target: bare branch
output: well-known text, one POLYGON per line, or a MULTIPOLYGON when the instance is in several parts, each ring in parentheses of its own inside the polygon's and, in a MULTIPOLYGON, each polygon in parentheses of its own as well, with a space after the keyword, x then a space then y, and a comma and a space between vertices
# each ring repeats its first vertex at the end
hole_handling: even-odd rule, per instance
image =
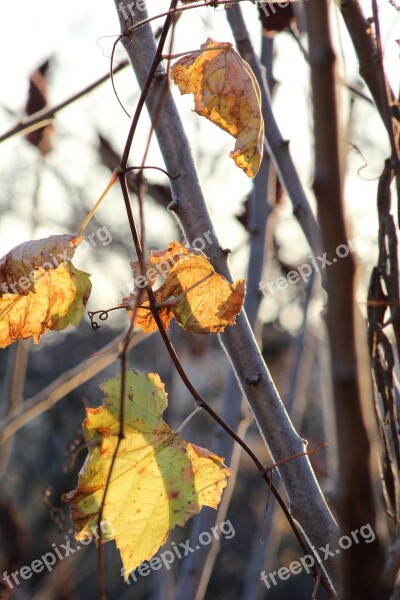
MULTIPOLYGON (((372 36, 371 26, 364 17, 359 0, 342 0, 340 3, 340 9, 347 28, 355 49, 359 63, 359 73, 366 83, 382 118, 383 122, 387 125, 386 114, 386 110, 384 104, 385 99, 382 94, 381 85, 381 76, 379 70, 371 67, 376 64, 377 58, 377 49, 372 36)), ((397 106, 393 106, 394 115, 400 122, 400 108, 397 106)), ((395 95, 389 86, 390 101, 395 100, 395 95)))
MULTIPOLYGON (((337 512, 342 534, 346 536, 368 523, 378 536, 373 469, 374 450, 370 447, 376 435, 373 413, 371 381, 366 345, 365 325, 361 320, 354 301, 355 269, 354 257, 350 253, 327 272, 328 309, 327 314, 327 324, 331 351, 332 373, 339 451, 339 487, 336 500, 337 512)), ((313 99, 315 148, 315 169, 314 188, 325 249, 329 254, 349 239, 346 230, 342 195, 338 135, 338 124, 334 73, 335 57, 330 36, 327 0, 311 0, 306 4, 313 99)), ((358 597, 381 600, 380 577, 382 570, 382 559, 380 543, 377 538, 373 544, 352 544, 347 550, 342 562, 343 574, 341 599, 348 600, 358 597)))
MULTIPOLYGON (((75 94, 72 95, 65 100, 51 107, 43 109, 29 116, 22 118, 16 125, 0 136, 0 143, 18 134, 26 133, 38 129, 51 122, 57 112, 61 110, 87 94, 109 79, 110 75, 108 72, 107 74, 99 78, 75 94)), ((114 74, 115 74, 124 68, 130 63, 127 62, 123 62, 114 69, 114 74)))
POLYGON ((372 26, 365 18, 358 0, 342 0, 341 5, 342 14, 357 54, 360 67, 360 73, 366 82, 373 97, 388 134, 391 150, 391 164, 395 171, 398 200, 397 214, 399 227, 400 222, 400 150, 398 132, 400 124, 400 109, 399 104, 386 76, 383 63, 383 56, 378 9, 376 0, 372 0, 373 17, 375 29, 375 40, 372 36, 372 26))
MULTIPOLYGON (((108 344, 86 360, 70 370, 65 372, 40 392, 31 398, 27 400, 0 422, 0 442, 3 442, 13 435, 26 424, 36 417, 51 408, 68 393, 92 378, 119 358, 121 338, 117 337, 108 344)), ((129 348, 133 348, 153 334, 138 333, 131 340, 129 348)))
MULTIPOLYGON (((170 182, 174 199, 170 206, 179 219, 190 243, 206 232, 210 232, 212 243, 207 250, 215 270, 232 282, 232 278, 227 263, 227 254, 221 247, 216 236, 205 202, 185 132, 173 98, 167 87, 167 75, 160 66, 147 95, 147 107, 152 118, 160 147, 168 172, 175 172, 178 167, 183 177, 170 182), (162 109, 157 115, 159 94, 165 94, 162 109)), ((242 313, 238 318, 236 326, 227 328, 226 332, 219 337, 229 356, 243 391, 251 406, 262 434, 269 448, 274 462, 305 451, 305 443, 295 431, 270 376, 248 322, 246 315, 242 313)), ((307 455, 279 466, 294 518, 301 523, 302 529, 309 544, 317 547, 325 544, 336 534, 336 525, 319 487, 307 455)), ((123 40, 140 86, 143 86, 156 52, 154 37, 150 25, 144 25, 130 38, 125 36, 123 40)), ((331 578, 335 579, 333 564, 326 563, 321 567, 329 571, 331 578)), ((145 18, 144 11, 133 11, 133 21, 145 18)), ((125 22, 120 12, 121 29, 125 29, 125 22)), ((128 2, 124 1, 125 10, 128 11, 128 2)))
MULTIPOLYGON (((270 161, 268 156, 264 156, 260 170, 254 181, 254 186, 249 202, 250 253, 249 259, 245 308, 251 327, 255 329, 261 297, 258 287, 264 264, 264 254, 267 220, 270 213, 270 208, 267 201, 270 161)), ((240 455, 240 450, 230 437, 226 435, 221 429, 217 428, 212 450, 219 456, 223 456, 226 463, 230 465, 231 475, 217 514, 210 511, 202 511, 196 518, 191 531, 191 540, 195 542, 202 531, 206 531, 225 520, 236 479, 240 455)), ((189 600, 188 589, 195 600, 203 600, 219 548, 219 540, 213 540, 212 546, 202 547, 198 552, 191 554, 185 559, 179 579, 176 595, 176 600, 189 600)), ((249 418, 243 417, 242 410, 242 392, 237 382, 234 372, 230 369, 223 393, 222 400, 222 417, 243 439, 250 422, 249 418)), ((271 44, 272 53, 272 40, 268 40, 271 44)))
POLYGON ((293 214, 298 221, 315 255, 321 255, 321 243, 319 227, 310 206, 289 151, 289 141, 283 138, 274 116, 264 70, 253 48, 241 10, 240 5, 234 5, 227 12, 227 18, 230 25, 240 54, 250 65, 256 77, 261 89, 262 109, 263 118, 266 125, 265 130, 266 144, 282 184, 286 191, 293 206, 293 214))

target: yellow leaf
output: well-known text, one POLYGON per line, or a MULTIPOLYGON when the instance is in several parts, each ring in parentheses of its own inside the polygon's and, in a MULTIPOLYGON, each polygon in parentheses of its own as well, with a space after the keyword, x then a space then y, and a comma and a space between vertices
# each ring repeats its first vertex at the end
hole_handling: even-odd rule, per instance
POLYGON ((3 257, 0 261, 0 298, 3 293, 28 295, 30 289, 34 289, 33 275, 30 277, 33 271, 40 267, 45 270, 51 270, 56 268, 66 261, 70 261, 74 255, 75 249, 82 241, 85 237, 76 235, 62 234, 64 235, 54 235, 47 238, 25 242, 14 248, 3 257))
MULTIPOLYGON (((167 396, 158 374, 145 374, 132 370, 127 373, 124 418, 124 437, 120 443, 108 487, 102 517, 112 526, 113 534, 102 535, 101 542, 115 538, 126 573, 130 572, 144 561, 151 559, 176 525, 183 525, 205 505, 217 509, 229 472, 221 458, 180 438, 160 417, 167 406, 167 396)), ((89 454, 79 476, 77 489, 62 496, 62 500, 70 503, 72 519, 77 531, 76 540, 83 540, 97 524, 112 461, 117 448, 120 417, 121 376, 118 375, 101 386, 106 395, 101 407, 87 410, 87 417, 83 425, 89 448, 89 454)))
MULTIPOLYGON (((232 285, 223 277, 215 272, 211 264, 200 251, 184 248, 179 242, 174 242, 165 250, 151 253, 146 265, 149 270, 154 265, 164 263, 167 269, 166 280, 159 289, 154 292, 156 301, 160 307, 159 315, 164 325, 168 330, 170 320, 174 317, 183 328, 199 334, 218 333, 224 330, 226 326, 235 324, 236 317, 241 311, 245 294, 245 280, 240 279, 232 285)), ((154 317, 148 308, 150 302, 144 301, 136 311, 135 325, 146 332, 154 331, 157 327, 154 317)), ((132 296, 124 299, 122 303, 128 310, 132 308, 132 296)))
MULTIPOLYGON (((159 275, 164 275, 175 262, 178 256, 191 254, 188 250, 178 242, 174 242, 169 245, 168 250, 151 250, 145 266, 146 270, 145 275, 146 285, 153 287, 156 280, 159 275)), ((132 273, 135 281, 139 280, 142 276, 139 260, 131 261, 132 273)))
POLYGON ((175 262, 177 257, 190 255, 193 251, 193 249, 188 249, 178 242, 174 240, 169 246, 167 250, 151 250, 147 264, 147 268, 163 263, 169 262, 172 266, 175 262))
POLYGON ((237 166, 243 169, 247 176, 253 178, 259 170, 263 154, 264 132, 264 125, 261 113, 261 95, 258 83, 248 63, 244 61, 229 43, 221 43, 208 38, 206 43, 201 46, 201 51, 192 52, 175 63, 171 71, 171 76, 182 94, 193 93, 195 101, 195 112, 205 117, 236 138, 235 148, 230 154, 237 166))
POLYGON ((78 236, 62 235, 25 243, 15 248, 0 260, 0 275, 2 294, 0 298, 0 347, 5 347, 17 340, 33 337, 35 344, 39 342, 40 336, 49 330, 62 330, 70 324, 77 326, 81 320, 91 289, 89 275, 76 269, 70 261, 77 245, 85 238, 78 236))
MULTIPOLYGON (((136 310, 135 325, 144 332, 148 333, 157 330, 157 324, 149 308, 149 301, 146 301, 141 304, 141 307, 136 310)), ((158 313, 165 329, 168 330, 170 322, 174 315, 173 314, 170 306, 158 308, 158 313)), ((155 296, 156 300, 159 304, 162 299, 159 293, 155 291, 155 296)), ((129 315, 133 314, 126 305, 126 299, 124 299, 122 304, 128 308, 129 315)))

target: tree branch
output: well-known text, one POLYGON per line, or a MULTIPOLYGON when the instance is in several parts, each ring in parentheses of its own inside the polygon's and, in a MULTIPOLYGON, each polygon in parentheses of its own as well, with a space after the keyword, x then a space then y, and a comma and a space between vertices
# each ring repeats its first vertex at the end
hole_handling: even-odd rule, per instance
MULTIPOLYGON (((327 323, 331 352, 332 373, 339 451, 339 487, 337 495, 337 512, 342 535, 348 535, 368 523, 378 534, 373 473, 372 467, 374 452, 371 447, 375 432, 372 407, 371 379, 366 347, 365 327, 358 315, 354 300, 355 268, 354 257, 350 253, 327 272, 328 309, 327 314, 327 323)), ((334 74, 335 57, 330 36, 327 0, 309 0, 306 5, 313 98, 315 149, 315 171, 314 186, 325 251, 334 255, 338 247, 349 239, 346 230, 342 195, 338 135, 338 124, 334 74)), ((343 573, 342 598, 348 600, 358 597, 373 600, 383 599, 380 593, 380 579, 382 571, 382 558, 380 542, 376 540, 373 544, 353 544, 348 548, 342 562, 343 573)))
MULTIPOLYGON (((212 243, 207 249, 212 263, 217 272, 232 281, 227 262, 227 253, 220 246, 207 209, 186 135, 173 98, 169 90, 165 71, 159 69, 148 93, 146 103, 153 122, 161 151, 168 171, 176 172, 177 167, 183 176, 170 182, 174 199, 170 206, 179 219, 189 242, 209 231, 212 237, 212 243), (161 111, 156 115, 160 93, 165 97, 161 111)), ((227 328, 220 338, 234 368, 242 389, 250 404, 263 437, 267 444, 274 462, 305 451, 305 443, 294 430, 264 362, 246 316, 243 312, 238 318, 236 326, 227 328)), ((307 456, 282 464, 279 468, 289 500, 292 515, 300 524, 310 546, 323 546, 335 535, 336 525, 322 494, 307 456)), ((123 41, 140 86, 143 86, 156 52, 154 37, 150 25, 145 25, 134 32, 132 38, 125 36, 123 41)), ((145 19, 144 11, 133 11, 133 22, 145 19)), ((325 563, 321 566, 335 579, 333 565, 325 563)), ((119 13, 122 31, 125 27, 124 17, 119 13)), ((124 0, 125 9, 128 10, 128 2, 124 0)))
MULTIPOLYGON (((3 443, 26 424, 44 412, 52 408, 56 403, 70 392, 92 378, 100 372, 119 359, 121 343, 124 339, 118 336, 109 343, 83 362, 63 373, 37 394, 23 403, 0 421, 0 442, 3 443)), ((152 335, 153 333, 147 334, 140 332, 131 338, 129 349, 133 348, 152 335)))
MULTIPOLYGON (((26 133, 42 127, 45 123, 50 122, 54 118, 55 114, 61 110, 95 89, 110 78, 110 74, 107 73, 84 88, 58 104, 51 107, 47 107, 29 116, 23 117, 16 125, 0 136, 0 143, 18 134, 26 133)), ((129 64, 128 62, 123 62, 116 67, 113 72, 115 75, 129 64)))
POLYGON ((293 206, 293 213, 306 237, 314 254, 321 255, 321 238, 318 224, 312 211, 290 154, 288 140, 283 139, 274 115, 264 69, 256 55, 239 5, 233 5, 227 12, 227 18, 233 33, 239 53, 250 65, 255 75, 261 89, 262 113, 265 125, 265 138, 267 146, 280 180, 293 206))
POLYGON ((376 0, 372 0, 372 6, 375 29, 375 40, 372 36, 372 28, 365 18, 358 0, 341 0, 341 12, 356 51, 360 67, 360 74, 364 79, 373 97, 387 132, 391 148, 391 166, 395 169, 398 201, 397 208, 398 224, 400 228, 400 152, 398 131, 400 124, 400 108, 395 95, 389 83, 384 69, 383 56, 378 9, 376 0))
MULTIPOLYGON (((380 71, 372 66, 376 64, 377 56, 377 49, 372 36, 371 26, 366 20, 360 5, 359 0, 341 0, 340 5, 341 13, 354 47, 359 63, 359 73, 366 83, 368 87, 384 123, 387 127, 386 112, 381 88, 380 71)), ((400 121, 400 108, 394 104, 393 109, 393 114, 396 119, 400 121)), ((395 95, 393 91, 389 86, 390 101, 395 101, 395 95)))
MULTIPOLYGON (((265 154, 260 170, 255 179, 248 210, 249 217, 250 247, 245 308, 251 327, 255 329, 260 304, 262 299, 258 286, 261 277, 264 264, 264 255, 267 221, 271 210, 268 201, 268 187, 270 163, 269 157, 265 154)), ((204 546, 197 552, 185 558, 179 580, 175 600, 202 600, 205 594, 220 544, 220 540, 213 540, 212 546, 204 546)), ((223 456, 226 463, 230 465, 231 475, 217 514, 212 511, 201 511, 195 520, 191 532, 191 540, 195 544, 202 531, 207 531, 217 524, 223 522, 226 516, 236 479, 240 455, 240 451, 230 438, 218 427, 212 447, 214 452, 219 456, 223 456)), ((242 407, 243 396, 234 373, 231 367, 222 396, 222 419, 243 438, 250 423, 250 418, 243 418, 242 407)))

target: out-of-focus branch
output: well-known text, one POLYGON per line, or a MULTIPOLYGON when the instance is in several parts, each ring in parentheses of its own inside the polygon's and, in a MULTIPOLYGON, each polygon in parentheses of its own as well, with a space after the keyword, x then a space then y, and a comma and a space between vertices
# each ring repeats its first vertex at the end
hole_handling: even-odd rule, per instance
MULTIPOLYGON (((61 375, 39 393, 27 400, 12 412, 0 422, 0 443, 6 440, 34 418, 51 408, 68 393, 92 378, 119 358, 121 338, 117 337, 94 355, 72 369, 66 372, 61 375)), ((132 348, 140 343, 152 334, 137 333, 132 339, 129 347, 132 348)))
POLYGON ((293 206, 293 213, 305 235, 315 255, 321 255, 321 246, 320 231, 290 154, 288 140, 284 140, 277 124, 272 108, 270 96, 265 77, 265 72, 253 48, 241 10, 240 5, 234 5, 227 12, 227 18, 233 33, 239 53, 250 65, 261 88, 262 111, 265 127, 265 137, 267 146, 283 187, 284 187, 293 206))
MULTIPOLYGON (((2 402, 2 411, 4 415, 8 415, 18 410, 23 400, 23 393, 28 361, 29 345, 29 341, 25 340, 18 342, 10 349, 7 364, 7 372, 3 387, 2 402)), ((9 440, 5 443, 3 443, 0 449, 0 479, 6 469, 12 449, 13 441, 9 440)))
POLYGON ((373 19, 375 32, 375 40, 372 33, 372 25, 365 18, 358 0, 341 0, 341 12, 354 46, 359 62, 361 75, 366 82, 373 97, 388 134, 391 150, 391 165, 395 171, 398 200, 397 210, 398 222, 400 227, 400 150, 398 130, 400 126, 400 109, 399 104, 386 76, 383 61, 383 54, 377 2, 372 0, 373 19))
POLYGON ((383 576, 383 584, 387 596, 390 596, 394 588, 398 574, 400 570, 400 537, 398 537, 389 549, 387 560, 384 571, 383 576))
MULTIPOLYGON (((372 34, 371 25, 365 18, 359 0, 341 0, 340 5, 341 13, 356 52, 359 63, 359 73, 366 83, 369 89, 380 114, 386 126, 386 110, 384 106, 384 99, 382 95, 379 70, 375 68, 377 56, 377 49, 372 34)), ((392 105, 393 114, 396 119, 400 121, 400 109, 397 105, 392 105)), ((395 101, 395 94, 386 81, 389 92, 391 101, 395 101)))
MULTIPOLYGON (((372 446, 376 436, 372 401, 370 369, 366 351, 366 339, 365 326, 356 310, 354 297, 355 265, 353 256, 350 252, 327 271, 327 286, 328 298, 327 323, 331 352, 332 374, 339 449, 339 483, 336 501, 338 517, 342 535, 348 535, 369 523, 378 538, 371 544, 353 544, 348 548, 342 562, 343 572, 341 598, 348 600, 358 597, 373 600, 382 600, 380 581, 382 570, 382 555, 378 534, 373 462, 375 451, 372 446)), ((338 247, 349 239, 346 231, 342 192, 339 154, 337 110, 335 88, 335 58, 330 35, 327 0, 309 0, 306 5, 313 99, 315 149, 315 169, 314 188, 325 250, 333 255, 338 247)))
MULTIPOLYGON (((110 78, 110 74, 109 73, 99 78, 75 94, 72 95, 63 101, 51 107, 43 109, 29 116, 23 118, 14 126, 0 136, 0 143, 18 134, 27 133, 38 129, 51 122, 56 113, 92 91, 110 78)), ((123 62, 114 69, 114 74, 120 71, 128 65, 128 62, 123 62)))
MULTIPOLYGON (((354 98, 359 98, 373 106, 376 105, 369 95, 365 94, 362 90, 350 84, 338 74, 337 78, 337 82, 343 87, 345 87, 354 98)), ((309 58, 308 53, 303 44, 297 32, 290 28, 289 32, 296 43, 302 55, 307 63, 309 63, 309 58)))
MULTIPOLYGON (((146 180, 146 193, 158 204, 165 208, 169 205, 172 199, 170 187, 165 184, 156 183, 146 180)), ((120 158, 106 138, 99 134, 99 138, 98 151, 103 163, 112 173, 119 163, 120 158)), ((126 176, 128 187, 131 192, 137 194, 138 190, 138 182, 135 171, 129 171, 126 176)))

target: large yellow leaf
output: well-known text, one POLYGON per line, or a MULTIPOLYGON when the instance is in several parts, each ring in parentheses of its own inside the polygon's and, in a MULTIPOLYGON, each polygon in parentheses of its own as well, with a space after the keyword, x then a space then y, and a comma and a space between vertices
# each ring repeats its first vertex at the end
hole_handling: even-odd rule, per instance
MULTIPOLYGON (((184 248, 179 242, 173 242, 168 249, 151 253, 146 265, 148 273, 154 267, 162 265, 162 272, 166 275, 166 279, 159 289, 154 292, 156 300, 160 307, 159 315, 164 325, 168 330, 170 320, 174 317, 183 328, 199 334, 217 333, 223 331, 226 326, 235 324, 236 317, 241 311, 245 294, 245 280, 241 279, 231 284, 223 277, 215 272, 211 264, 200 251, 184 248)), ((154 318, 148 307, 149 301, 141 301, 141 307, 136 310, 135 325, 146 332, 155 330, 157 326, 154 318)), ((122 301, 122 305, 131 310, 135 297, 130 296, 122 301)))
POLYGON ((84 238, 80 236, 62 235, 25 243, 15 248, 0 260, 0 274, 2 293, 0 297, 0 347, 5 347, 17 340, 33 337, 35 344, 39 342, 40 336, 50 329, 55 330, 62 330, 70 324, 77 326, 82 318, 85 306, 90 295, 91 287, 88 274, 78 270, 70 262, 76 247, 84 238))
POLYGON ((230 154, 236 164, 251 178, 257 174, 262 160, 264 137, 264 125, 261 113, 261 95, 258 83, 248 63, 244 61, 229 43, 221 43, 208 38, 199 51, 192 52, 177 61, 171 71, 172 78, 179 88, 181 94, 193 93, 195 102, 195 112, 205 117, 236 138, 235 148, 230 154))
MULTIPOLYGON (((183 440, 160 418, 168 404, 163 384, 157 374, 145 374, 132 370, 127 373, 124 418, 124 437, 120 443, 108 487, 102 517, 112 525, 113 535, 103 536, 102 541, 115 538, 126 573, 130 572, 144 561, 150 559, 165 542, 171 529, 178 525, 182 525, 205 505, 217 509, 229 470, 223 463, 223 459, 208 451, 183 440)), ((89 449, 89 454, 79 476, 77 489, 64 495, 62 499, 70 503, 73 522, 77 531, 76 540, 83 540, 97 524, 113 457, 116 451, 120 424, 120 408, 121 376, 118 375, 101 386, 106 395, 101 407, 87 410, 87 416, 83 426, 89 449)))

